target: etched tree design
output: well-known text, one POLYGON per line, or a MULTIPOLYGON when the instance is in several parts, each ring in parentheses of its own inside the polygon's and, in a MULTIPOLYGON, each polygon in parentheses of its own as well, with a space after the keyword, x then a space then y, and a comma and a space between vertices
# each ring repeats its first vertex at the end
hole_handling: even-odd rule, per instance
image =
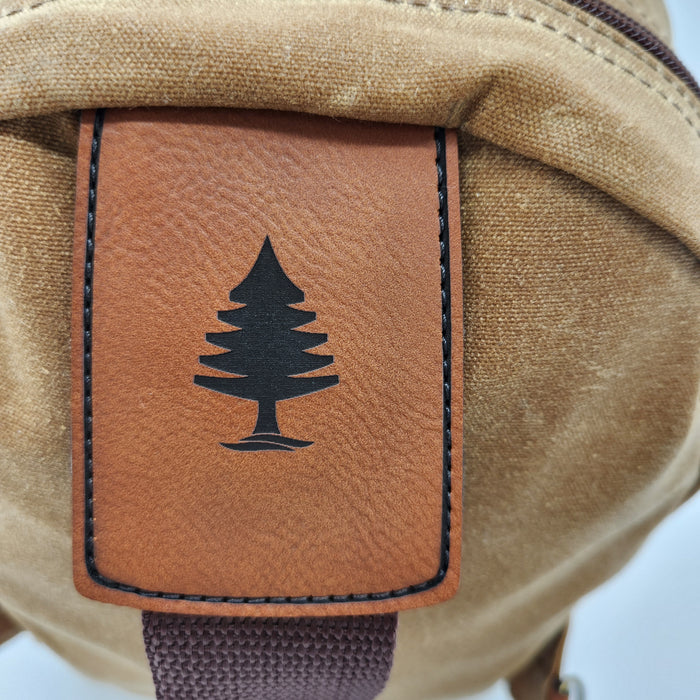
POLYGON ((206 333, 206 341, 227 351, 219 354, 199 356, 199 362, 206 367, 237 376, 227 377, 195 375, 193 383, 211 390, 258 403, 257 421, 252 434, 238 443, 220 443, 225 447, 238 451, 280 450, 291 451, 314 443, 281 436, 277 418, 277 403, 326 389, 339 383, 339 375, 300 376, 331 365, 334 361, 333 355, 318 355, 305 352, 327 342, 327 334, 294 330, 315 320, 317 313, 291 307, 304 302, 305 294, 287 276, 277 258, 269 238, 266 237, 259 254, 246 278, 229 293, 230 300, 245 306, 218 312, 218 319, 238 329, 226 332, 206 333))

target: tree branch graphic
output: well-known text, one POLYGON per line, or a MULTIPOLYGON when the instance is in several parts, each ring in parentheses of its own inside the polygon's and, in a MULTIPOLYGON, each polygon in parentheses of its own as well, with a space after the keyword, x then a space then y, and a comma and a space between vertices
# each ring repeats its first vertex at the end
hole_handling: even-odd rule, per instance
POLYGON ((314 443, 282 436, 277 419, 277 403, 326 389, 339 383, 339 375, 300 376, 333 364, 333 355, 318 355, 305 352, 327 342, 327 334, 295 330, 316 320, 316 313, 292 307, 304 301, 305 295, 287 276, 277 258, 269 238, 266 237, 257 259, 245 279, 229 293, 230 300, 245 306, 217 312, 219 320, 238 329, 226 332, 206 333, 206 341, 226 351, 218 354, 199 356, 199 363, 214 370, 237 376, 229 377, 194 375, 194 384, 214 391, 258 403, 257 421, 252 434, 237 443, 220 443, 226 448, 239 451, 278 450, 291 451, 314 443))

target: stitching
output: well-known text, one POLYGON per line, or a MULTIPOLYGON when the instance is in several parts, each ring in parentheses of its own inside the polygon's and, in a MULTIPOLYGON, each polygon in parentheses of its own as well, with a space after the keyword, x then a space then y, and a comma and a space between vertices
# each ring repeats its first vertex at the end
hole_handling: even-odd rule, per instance
MULTIPOLYGON (((591 30, 614 43, 653 70, 676 91, 696 117, 700 120, 700 112, 692 95, 685 85, 669 76, 664 66, 648 59, 646 53, 621 40, 617 33, 608 33, 601 30, 594 22, 594 18, 587 16, 588 21, 584 21, 581 16, 573 12, 567 12, 546 0, 535 0, 541 4, 591 30)), ((700 138, 700 130, 684 112, 682 108, 663 92, 634 72, 588 46, 584 44, 582 40, 536 18, 508 11, 491 10, 480 8, 456 7, 450 4, 448 0, 437 0, 439 9, 445 11, 459 11, 472 14, 481 13, 497 16, 512 17, 535 23, 576 43, 590 53, 621 69, 658 94, 665 100, 671 103, 700 138)), ((18 8, 0 15, 1 19, 33 10, 58 0, 41 0, 28 6, 18 8)), ((432 0, 383 0, 386 2, 424 7, 430 6, 432 0)), ((646 15, 637 10, 640 17, 651 23, 646 15)))
MULTIPOLYGON (((431 0, 382 0, 389 3, 426 8, 432 7, 441 11, 458 12, 469 14, 485 14, 493 16, 523 20, 537 25, 563 37, 577 44, 591 54, 599 57, 633 77, 646 87, 660 95, 663 99, 671 104, 681 115, 699 138, 700 130, 680 105, 675 102, 664 92, 650 83, 635 72, 602 53, 584 44, 582 39, 573 36, 565 31, 535 17, 511 11, 469 7, 462 5, 456 6, 449 0, 435 0, 436 4, 431 0)), ((565 16, 590 29, 608 40, 612 39, 595 26, 585 22, 575 14, 570 14, 550 4, 545 0, 534 0, 537 2, 565 16)), ((671 80, 658 66, 649 63, 625 44, 617 44, 622 48, 659 73, 685 98, 688 93, 683 85, 683 93, 676 82, 671 80)), ((689 107, 695 117, 700 121, 700 109, 690 105, 686 100, 685 105, 689 107)))
MULTIPOLYGON (((602 30, 597 19, 587 13, 579 14, 585 11, 570 7, 568 12, 557 6, 550 0, 535 0, 541 4, 570 19, 590 29, 600 36, 612 41, 619 47, 640 61, 660 75, 679 95, 698 118, 700 118, 700 111, 697 107, 696 99, 687 86, 674 75, 659 61, 650 59, 646 51, 616 31, 612 31, 606 26, 602 30)), ((564 35, 580 44, 580 40, 564 34, 564 35)), ((632 73, 632 75, 644 83, 640 77, 632 73)), ((668 97, 660 93, 666 99, 670 101, 668 97)), ((620 64, 619 67, 625 70, 620 64)))
MULTIPOLYGON (((698 110, 696 99, 690 89, 673 74, 669 75, 667 67, 658 61, 649 59, 647 52, 631 41, 627 41, 619 32, 610 29, 603 23, 603 29, 595 18, 584 11, 570 6, 567 12, 556 5, 550 0, 534 0, 537 2, 565 17, 574 21, 591 30, 600 36, 614 43, 620 48, 634 57, 656 72, 667 83, 676 91, 696 117, 700 118, 700 110, 698 110)), ((606 55, 598 52, 584 44, 581 39, 572 36, 563 30, 542 23, 547 28, 582 46, 586 50, 605 59, 606 55)), ((657 92, 666 100, 679 109, 665 94, 625 67, 611 60, 607 61, 617 66, 637 79, 651 89, 657 92)), ((535 23, 541 23, 534 18, 535 23)))
POLYGON ((436 157, 441 288, 441 314, 443 370, 443 485, 440 563, 438 573, 429 580, 398 589, 385 592, 318 596, 282 597, 238 597, 195 595, 151 591, 119 582, 102 575, 97 569, 95 554, 93 472, 92 344, 93 294, 97 187, 101 137, 104 124, 105 109, 97 109, 95 116, 90 160, 83 299, 83 385, 85 497, 85 562, 89 576, 100 585, 149 598, 233 604, 308 604, 354 602, 382 600, 418 593, 437 586, 445 577, 449 564, 451 520, 451 471, 452 465, 451 400, 451 314, 448 213, 445 138, 445 130, 439 126, 434 129, 436 157))
POLYGON ((441 567, 438 575, 441 581, 446 573, 449 563, 452 481, 451 476, 452 452, 451 395, 451 307, 449 237, 449 222, 447 187, 445 129, 437 126, 435 132, 438 202, 441 287, 442 317, 443 373, 443 544, 441 567))
POLYGON ((104 110, 97 110, 94 123, 89 174, 88 207, 86 230, 86 241, 83 300, 83 391, 85 474, 85 504, 86 520, 85 525, 86 563, 89 572, 93 567, 96 571, 94 549, 93 489, 93 436, 92 391, 92 303, 94 276, 94 246, 96 215, 96 202, 99 159, 101 139, 104 122, 104 110))
POLYGON ((30 5, 17 8, 16 9, 0 13, 0 19, 2 19, 13 16, 36 9, 42 6, 57 1, 55 0, 41 0, 30 5))

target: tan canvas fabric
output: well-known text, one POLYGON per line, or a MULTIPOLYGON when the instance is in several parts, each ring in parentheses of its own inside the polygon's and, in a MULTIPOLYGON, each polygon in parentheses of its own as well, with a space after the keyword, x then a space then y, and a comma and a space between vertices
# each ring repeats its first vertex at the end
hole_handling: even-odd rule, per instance
MULTIPOLYGON (((49 0, 0 5, 0 203, 0 607, 81 669, 134 690, 152 694, 137 612, 78 597, 71 583, 69 481, 69 283, 77 109, 97 106, 198 105, 292 109, 324 114, 459 127, 464 265, 465 341, 465 496, 462 581, 458 596, 446 604, 400 614, 396 657, 384 700, 449 697, 478 689, 521 666, 560 628, 573 601, 619 569, 657 523, 696 488, 700 458, 700 269, 700 103, 676 77, 615 31, 559 0, 487 0, 414 4, 376 0, 260 0, 200 3, 49 0)), ((661 5, 650 0, 632 8, 662 33, 669 30, 661 5)))

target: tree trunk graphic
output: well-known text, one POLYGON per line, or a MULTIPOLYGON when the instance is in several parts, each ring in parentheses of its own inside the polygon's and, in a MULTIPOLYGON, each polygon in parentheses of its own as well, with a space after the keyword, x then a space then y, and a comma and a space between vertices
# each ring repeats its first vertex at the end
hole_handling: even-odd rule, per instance
POLYGON ((199 361, 204 366, 235 376, 230 377, 195 375, 193 383, 208 389, 258 403, 258 417, 253 433, 237 443, 220 443, 226 448, 241 451, 277 450, 291 451, 314 443, 282 436, 277 420, 277 403, 332 387, 339 383, 338 375, 301 376, 334 363, 333 355, 318 355, 305 352, 327 342, 327 334, 295 330, 315 320, 315 312, 298 309, 291 305, 304 302, 304 292, 293 284, 280 265, 270 241, 267 236, 257 258, 245 279, 230 292, 229 299, 244 306, 218 312, 218 318, 238 330, 216 333, 206 333, 206 341, 227 351, 222 353, 200 356, 199 361))
POLYGON ((280 432, 277 421, 276 410, 276 402, 265 399, 258 402, 258 415, 256 425, 253 432, 255 434, 275 434, 280 432))

